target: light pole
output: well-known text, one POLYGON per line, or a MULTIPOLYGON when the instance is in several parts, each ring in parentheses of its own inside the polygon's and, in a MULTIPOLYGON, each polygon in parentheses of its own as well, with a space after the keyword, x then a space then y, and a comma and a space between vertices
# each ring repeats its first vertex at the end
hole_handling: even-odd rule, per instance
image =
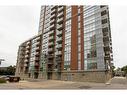
POLYGON ((4 59, 0 59, 0 66, 3 60, 4 61, 6 60, 4 59))
POLYGON ((1 66, 1 62, 6 60, 2 59, 0 59, 0 64, 1 66))

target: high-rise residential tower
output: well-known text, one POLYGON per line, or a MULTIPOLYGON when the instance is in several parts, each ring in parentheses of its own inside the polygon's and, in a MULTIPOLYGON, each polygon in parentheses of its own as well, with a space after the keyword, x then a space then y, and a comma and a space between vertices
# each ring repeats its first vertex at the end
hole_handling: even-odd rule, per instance
MULTIPOLYGON (((83 6, 43 6, 42 5, 41 10, 38 35, 41 36, 39 46, 40 46, 39 53, 38 66, 39 67, 35 66, 37 61, 32 61, 33 67, 32 71, 31 68, 31 61, 27 62, 29 63, 28 68, 29 68, 27 74, 26 72, 26 77, 31 78, 53 79, 65 80, 78 81, 89 81, 104 82, 111 78, 112 72, 113 61, 112 48, 111 32, 110 28, 109 11, 108 6, 104 5, 101 6, 97 5, 93 6, 89 5, 85 5, 83 6)), ((18 58, 17 63, 17 69, 20 68, 19 62, 21 58, 18 58)), ((30 46, 30 50, 32 50, 32 44, 33 46, 32 42, 30 46)), ((24 47, 25 41, 20 47, 24 47)), ((30 57, 32 54, 32 52, 30 52, 30 57)), ((19 53, 21 50, 19 47, 19 53)), ((23 61, 22 64, 26 64, 23 61)))

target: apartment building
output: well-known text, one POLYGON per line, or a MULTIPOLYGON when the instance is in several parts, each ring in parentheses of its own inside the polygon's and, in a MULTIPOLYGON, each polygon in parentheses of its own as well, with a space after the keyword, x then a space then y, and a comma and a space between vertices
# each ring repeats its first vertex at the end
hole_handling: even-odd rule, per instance
MULTIPOLYGON (((43 6, 42 5, 41 10, 38 35, 40 35, 39 54, 39 58, 37 59, 31 55, 35 54, 34 53, 29 51, 30 55, 30 60, 26 63, 22 62, 22 64, 29 64, 28 69, 25 69, 28 78, 54 79, 60 80, 81 81, 82 81, 104 82, 111 78, 112 74, 113 59, 112 48, 112 43, 110 26, 109 11, 108 6, 104 5, 101 6, 97 5, 93 6, 89 5, 85 5, 83 6, 43 6), (35 68, 36 66, 35 65, 37 61, 37 68, 35 68)), ((21 69, 20 62, 20 55, 18 52, 17 68, 20 67, 21 69)), ((21 47, 25 47, 23 43, 19 48, 19 52, 23 52, 20 48, 21 47)), ((33 51, 32 50, 34 46, 33 43, 30 47, 30 51, 33 51)), ((22 73, 20 70, 16 72, 20 73, 21 74, 22 73)), ((30 41, 31 44, 33 40, 33 37, 30 41)), ((22 74, 25 74, 25 70, 24 73, 22 74)))
POLYGON ((36 35, 38 36, 35 36, 21 44, 19 47, 17 60, 16 69, 16 76, 20 76, 22 78, 37 78, 39 74, 40 68, 38 67, 40 67, 39 63, 40 65, 40 60, 41 56, 40 58, 41 44, 41 35, 36 35))

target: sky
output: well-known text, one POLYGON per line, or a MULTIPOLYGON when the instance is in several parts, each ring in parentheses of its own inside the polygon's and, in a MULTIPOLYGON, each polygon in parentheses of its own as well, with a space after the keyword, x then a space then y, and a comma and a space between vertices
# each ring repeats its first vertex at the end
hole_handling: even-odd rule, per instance
MULTIPOLYGON (((21 43, 30 38, 38 33, 39 22, 40 12, 40 6, 0 6, 0 58, 4 58, 6 60, 2 62, 1 66, 5 67, 6 66, 12 65, 16 65, 17 55, 18 47, 21 43)), ((127 13, 126 8, 127 10, 127 5, 115 6, 111 6, 110 4, 109 8, 110 16, 110 22, 112 38, 113 50, 114 65, 117 67, 121 67, 125 65, 127 65, 126 51, 127 45, 126 41, 127 33, 127 13)))
POLYGON ((2 62, 1 66, 5 66, 14 65, 16 64, 17 56, 18 47, 21 43, 30 38, 38 33, 39 22, 40 12, 40 6, 0 6, 0 58, 2 58, 6 60, 2 62))

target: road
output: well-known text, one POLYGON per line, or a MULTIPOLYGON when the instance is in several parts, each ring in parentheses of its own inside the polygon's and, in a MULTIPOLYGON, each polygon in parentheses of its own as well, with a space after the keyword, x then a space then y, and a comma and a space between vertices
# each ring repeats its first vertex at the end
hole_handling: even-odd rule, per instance
POLYGON ((0 89, 127 89, 127 79, 123 77, 115 77, 109 81, 108 84, 103 83, 99 83, 85 82, 77 82, 65 81, 49 80, 42 80, 44 81, 40 80, 32 81, 33 80, 25 81, 21 81, 18 83, 8 83, 0 84, 0 89))

